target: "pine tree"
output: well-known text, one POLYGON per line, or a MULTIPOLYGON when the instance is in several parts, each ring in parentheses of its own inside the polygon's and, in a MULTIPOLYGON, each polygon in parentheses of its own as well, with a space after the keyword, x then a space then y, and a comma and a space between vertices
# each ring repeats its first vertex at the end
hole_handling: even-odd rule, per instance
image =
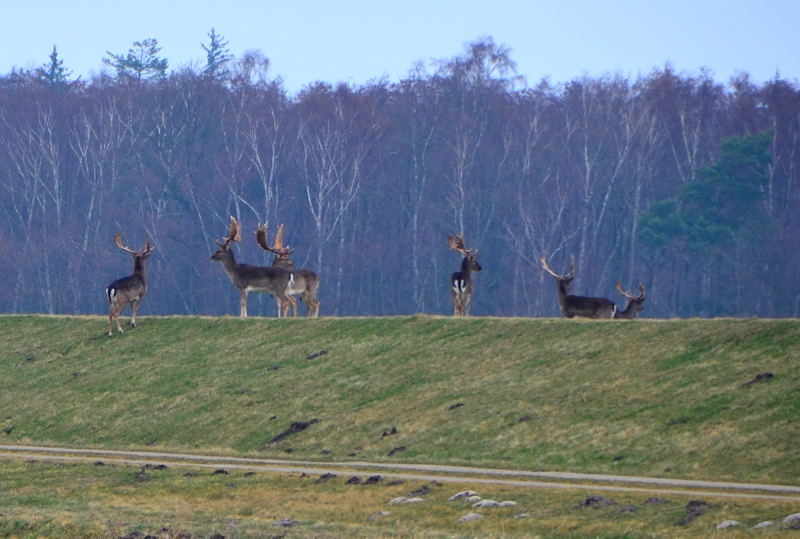
POLYGON ((160 80, 165 78, 168 64, 166 59, 159 57, 160 48, 156 39, 149 38, 139 42, 134 42, 132 47, 125 56, 111 53, 107 51, 109 58, 104 58, 103 63, 116 69, 118 78, 131 78, 139 81, 152 78, 160 80))
POLYGON ((52 52, 49 57, 50 61, 37 71, 44 82, 53 89, 60 90, 64 90, 68 88, 69 84, 69 78, 72 74, 65 68, 63 60, 59 59, 56 46, 54 44, 52 52))
POLYGON ((228 47, 228 42, 212 28, 208 35, 210 42, 208 46, 203 43, 202 48, 206 51, 207 57, 207 64, 202 74, 216 81, 221 81, 228 78, 230 71, 227 67, 228 62, 233 58, 229 53, 228 47))

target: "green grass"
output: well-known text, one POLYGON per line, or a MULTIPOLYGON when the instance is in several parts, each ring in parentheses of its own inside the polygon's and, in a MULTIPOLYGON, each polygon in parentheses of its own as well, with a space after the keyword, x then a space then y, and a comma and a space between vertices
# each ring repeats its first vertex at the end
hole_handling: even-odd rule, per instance
MULTIPOLYGON (((459 319, 421 315, 409 317, 293 319, 289 320, 186 317, 141 317, 138 328, 108 338, 103 317, 0 316, 0 444, 36 444, 99 448, 156 450, 328 461, 363 460, 471 465, 526 470, 564 471, 800 485, 800 460, 797 456, 800 408, 800 320, 690 320, 576 321, 557 319, 482 318, 459 319), (269 441, 297 422, 316 420, 311 426, 274 444, 269 441), (775 376, 748 384, 761 372, 775 376)), ((620 528, 542 529, 541 534, 634 535, 620 528)), ((46 519, 32 513, 18 518, 21 527, 34 526, 33 535, 48 536, 46 519)), ((53 513, 35 492, 15 505, 39 507, 42 515, 53 513)), ((0 534, 26 536, 9 530, 11 513, 0 510, 0 534)), ((195 487, 177 476, 168 483, 188 497, 195 487)), ((99 471, 75 465, 58 471, 91 477, 99 471)), ((359 522, 378 536, 391 528, 359 522)), ((382 491, 376 507, 385 505, 389 492, 382 491)), ((12 464, 14 473, 29 474, 21 464, 12 464)), ((320 533, 336 536, 338 523, 320 533)))

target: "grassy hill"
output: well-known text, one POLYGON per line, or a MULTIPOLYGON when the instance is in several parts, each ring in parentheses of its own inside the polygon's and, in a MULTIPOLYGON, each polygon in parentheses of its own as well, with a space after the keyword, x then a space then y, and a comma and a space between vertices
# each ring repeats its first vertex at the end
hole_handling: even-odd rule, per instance
POLYGON ((0 442, 89 447, 212 452, 217 454, 325 460, 364 460, 475 465, 532 470, 564 471, 791 484, 800 483, 797 443, 800 438, 800 320, 693 320, 577 321, 558 319, 483 318, 458 319, 421 315, 408 317, 293 319, 289 320, 142 316, 138 328, 108 338, 103 317, 0 316, 0 442))

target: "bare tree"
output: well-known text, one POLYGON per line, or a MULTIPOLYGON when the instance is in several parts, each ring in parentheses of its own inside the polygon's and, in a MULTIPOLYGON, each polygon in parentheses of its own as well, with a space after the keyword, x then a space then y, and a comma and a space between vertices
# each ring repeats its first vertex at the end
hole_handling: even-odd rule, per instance
POLYGON ((383 132, 376 103, 368 98, 361 100, 345 86, 341 86, 334 91, 324 86, 317 86, 308 90, 301 99, 301 116, 298 127, 298 165, 305 189, 306 200, 313 220, 316 236, 317 267, 331 267, 324 259, 327 248, 332 241, 336 241, 336 275, 333 286, 336 306, 342 296, 342 289, 345 270, 345 244, 351 227, 346 219, 351 207, 359 194, 363 180, 370 177, 379 158, 372 155, 383 132))

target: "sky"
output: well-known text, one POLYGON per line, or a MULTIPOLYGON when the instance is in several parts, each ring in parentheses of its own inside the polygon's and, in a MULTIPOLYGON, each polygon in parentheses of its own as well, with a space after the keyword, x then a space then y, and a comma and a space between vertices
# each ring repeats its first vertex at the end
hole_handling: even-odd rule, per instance
POLYGON ((696 74, 705 69, 722 84, 744 72, 757 84, 777 77, 797 83, 800 78, 800 0, 493 0, 408 0, 385 2, 378 0, 250 0, 173 0, 122 2, 75 0, 69 2, 0 0, 0 76, 17 69, 34 69, 47 64, 54 45, 71 75, 87 79, 103 70, 108 53, 125 55, 135 41, 156 38, 171 70, 189 65, 201 68, 205 63, 204 45, 212 28, 227 41, 230 53, 239 59, 246 51, 259 51, 270 60, 270 77, 280 78, 291 95, 318 81, 336 84, 343 82, 357 86, 383 79, 393 83, 406 77, 420 64, 432 74, 434 62, 463 55, 468 44, 487 36, 508 50, 527 86, 535 86, 544 78, 557 85, 581 77, 623 76, 634 80, 668 64, 679 74, 696 74))

